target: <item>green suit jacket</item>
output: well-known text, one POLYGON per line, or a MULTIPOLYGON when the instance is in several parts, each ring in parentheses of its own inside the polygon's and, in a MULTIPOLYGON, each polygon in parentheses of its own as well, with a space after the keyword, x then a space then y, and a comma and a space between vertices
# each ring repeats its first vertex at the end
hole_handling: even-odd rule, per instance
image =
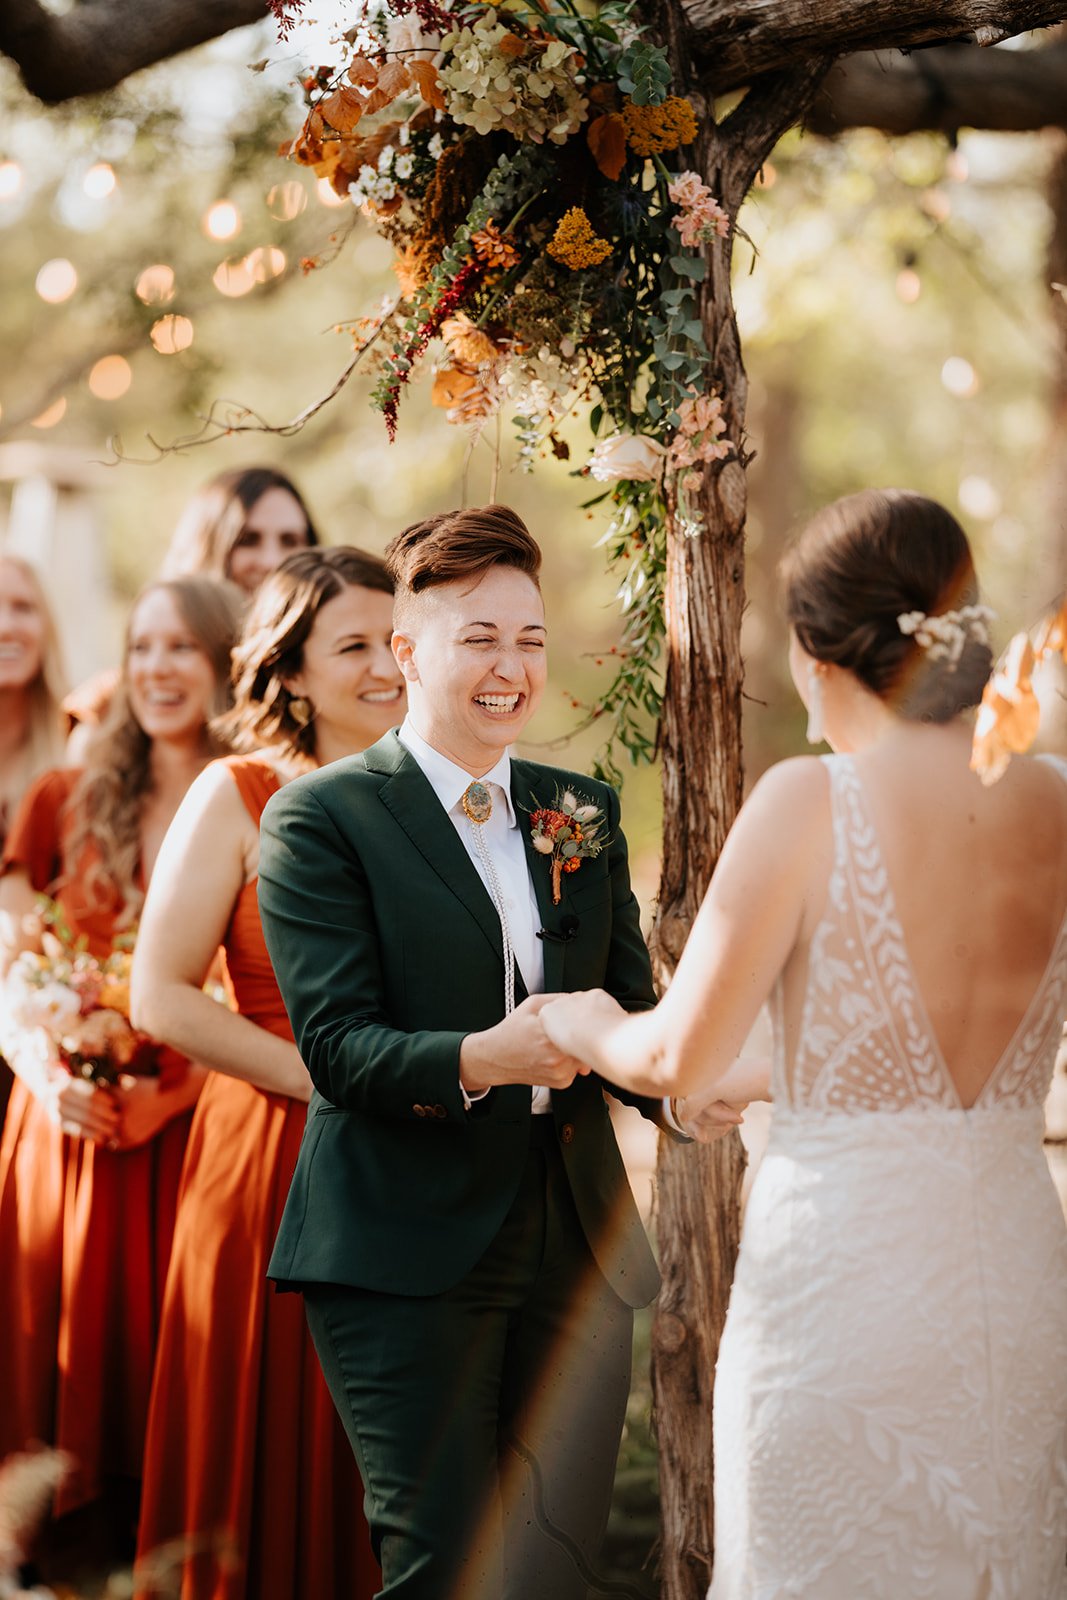
MULTIPOLYGON (((296 779, 271 798, 262 818, 258 898, 267 945, 300 1051, 314 1085, 305 1133, 269 1270, 282 1283, 327 1282, 404 1295, 437 1295, 457 1283, 481 1257, 513 1202, 528 1146, 532 1091, 526 1086, 498 1087, 466 1110, 458 1081, 462 1037, 498 1023, 503 1013, 503 954, 498 915, 461 840, 424 774, 393 732, 365 752, 296 779)), ((544 928, 558 932, 564 917, 578 918, 577 930, 565 942, 544 940, 544 985, 548 993, 604 987, 631 1011, 655 1004, 652 976, 629 878, 617 796, 609 786, 561 770, 515 759, 511 783, 544 928), (562 902, 552 906, 549 864, 533 850, 525 815, 569 785, 603 808, 611 843, 564 880, 562 902)), ((553 1113, 577 1210, 596 1261, 620 1298, 633 1307, 648 1303, 658 1290, 658 1273, 629 1189, 599 1079, 588 1075, 552 1095, 553 1113)), ((633 1098, 644 1113, 659 1121, 659 1105, 633 1098)))

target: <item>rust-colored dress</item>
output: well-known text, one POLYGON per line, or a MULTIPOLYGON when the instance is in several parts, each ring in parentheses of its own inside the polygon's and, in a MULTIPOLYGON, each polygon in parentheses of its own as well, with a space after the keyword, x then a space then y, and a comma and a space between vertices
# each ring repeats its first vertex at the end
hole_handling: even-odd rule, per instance
MULTIPOLYGON (((182 1162, 192 1113, 179 1115, 145 1146, 118 1152, 59 1131, 21 1080, 14 1080, 0 1150, 0 1458, 35 1438, 69 1451, 77 1467, 57 1498, 56 1513, 61 1515, 139 1478, 151 1380, 182 1162)), ((66 804, 79 773, 65 769, 44 774, 26 794, 7 837, 0 873, 22 869, 38 891, 51 891, 61 873, 66 804)), ((93 954, 108 954, 119 907, 116 899, 99 902, 85 888, 89 854, 56 895, 74 932, 84 934, 93 954)), ((166 1079, 185 1072, 184 1058, 159 1050, 155 1064, 166 1079)))
MULTIPOLYGON (((217 1073, 210 1075, 196 1109, 182 1186, 148 1430, 138 1560, 174 1538, 191 1540, 180 1593, 185 1600, 370 1600, 380 1582, 362 1512, 363 1493, 351 1450, 319 1369, 299 1295, 274 1293, 266 1279, 267 1264, 292 1176, 306 1117, 306 1104, 217 1073), (231 1540, 234 1558, 227 1564, 223 1543, 231 1540)), ((254 881, 237 898, 222 949, 237 1010, 260 1027, 291 1041, 292 1034, 264 944, 254 881)), ((255 823, 280 780, 267 762, 254 756, 227 758, 227 766, 255 823)), ((142 1567, 139 1594, 154 1594, 142 1567)))

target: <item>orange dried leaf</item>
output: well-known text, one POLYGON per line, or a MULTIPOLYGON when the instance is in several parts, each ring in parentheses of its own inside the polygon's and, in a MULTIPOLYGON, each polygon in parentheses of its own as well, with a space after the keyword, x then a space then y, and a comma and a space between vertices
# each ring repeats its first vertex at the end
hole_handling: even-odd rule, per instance
POLYGON ((1002 776, 1008 765, 1012 754, 1023 753, 1029 748, 1037 734, 1040 720, 1040 709, 1031 680, 1035 657, 1027 634, 1021 632, 1010 643, 1003 671, 996 673, 986 686, 976 719, 970 765, 985 785, 991 785, 1002 776))
POLYGON ((523 56, 526 52, 526 43, 521 37, 511 32, 506 32, 497 42, 496 49, 503 55, 510 58, 517 58, 523 56))
POLYGON ((604 110, 614 110, 618 104, 619 96, 615 84, 608 82, 596 83, 589 91, 587 96, 592 104, 604 110))
POLYGON ((442 369, 436 376, 431 393, 431 401, 434 406, 448 410, 455 405, 478 384, 475 375, 453 368, 442 369))
POLYGON ((600 171, 611 180, 618 180, 626 161, 627 145, 625 124, 621 116, 615 113, 609 113, 592 120, 587 129, 587 141, 591 152, 600 171))
POLYGON ((1039 658, 1052 654, 1059 654, 1067 665, 1067 596, 1065 596, 1059 610, 1047 620, 1039 635, 1035 648, 1039 658))
POLYGON ((353 177, 363 165, 370 165, 376 168, 380 157, 384 149, 393 142, 401 125, 399 122, 394 121, 383 125, 366 139, 359 141, 353 148, 350 154, 350 161, 353 165, 353 177))
POLYGON ((366 89, 375 85, 378 80, 378 68, 372 61, 362 56, 356 56, 350 64, 347 70, 347 76, 352 84, 366 89))
POLYGON ((318 109, 332 128, 340 132, 351 132, 357 126, 369 104, 358 90, 346 87, 336 91, 321 102, 318 109))
POLYGON ((377 86, 371 90, 364 103, 364 109, 367 114, 374 114, 396 99, 398 95, 411 86, 411 75, 406 64, 398 61, 386 63, 378 75, 377 86))
POLYGON ((436 110, 444 110, 446 104, 444 95, 439 86, 437 69, 433 62, 422 59, 413 59, 408 64, 409 71, 416 84, 423 99, 427 105, 436 110))

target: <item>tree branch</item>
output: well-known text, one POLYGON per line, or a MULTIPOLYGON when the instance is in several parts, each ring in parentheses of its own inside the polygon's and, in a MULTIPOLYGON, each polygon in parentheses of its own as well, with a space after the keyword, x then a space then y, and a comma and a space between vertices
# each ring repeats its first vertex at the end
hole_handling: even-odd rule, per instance
POLYGON ((1029 30, 1049 26, 1067 19, 1066 0, 682 0, 689 31, 689 42, 702 82, 715 93, 740 87, 769 72, 794 69, 806 60, 884 49, 912 49, 964 39, 987 45, 1029 30))
POLYGON ((133 72, 173 56, 227 32, 258 21, 267 15, 266 0, 131 0, 84 0, 62 16, 47 10, 36 0, 2 0, 0 7, 0 50, 18 65, 26 88, 45 104, 57 104, 85 94, 112 89, 133 72))
POLYGON ((971 45, 939 46, 908 57, 895 52, 874 52, 850 56, 834 64, 806 118, 807 129, 829 138, 851 127, 872 127, 897 136, 925 129, 953 133, 962 127, 1011 132, 1033 131, 1052 126, 1067 127, 1067 45, 1066 41, 1037 50, 983 50, 971 45))

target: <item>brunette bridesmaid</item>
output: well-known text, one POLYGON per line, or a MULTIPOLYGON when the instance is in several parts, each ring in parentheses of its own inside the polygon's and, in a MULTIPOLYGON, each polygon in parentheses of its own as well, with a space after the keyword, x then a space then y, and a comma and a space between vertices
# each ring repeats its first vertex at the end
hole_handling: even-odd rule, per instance
MULTIPOLYGON (((69 1451, 75 1465, 56 1502, 57 1516, 85 1506, 98 1511, 103 1553, 121 1555, 132 1532, 154 1354, 185 1142, 204 1073, 168 1049, 142 1048, 120 1087, 98 1087, 70 1074, 42 1028, 17 1028, 5 1011, 2 1043, 16 1075, 0 1148, 0 1278, 5 1303, 0 1322, 0 1458, 36 1438, 69 1451)), ((85 769, 51 770, 30 788, 13 822, 0 865, 0 959, 6 968, 21 950, 42 948, 37 893, 55 895, 68 925, 97 957, 109 954, 115 932, 133 927, 164 834, 190 782, 222 748, 207 726, 228 705, 228 666, 238 613, 230 587, 199 577, 154 584, 135 603, 129 624, 122 677, 109 716, 89 750, 85 769)))
POLYGON ((141 1596, 161 1592, 152 1553, 174 1540, 185 1543, 181 1600, 284 1600, 315 1596, 368 1600, 378 1587, 352 1454, 320 1373, 298 1296, 279 1295, 268 1286, 266 1268, 295 1164, 312 1086, 298 1054, 263 942, 256 899, 259 817, 270 795, 299 771, 360 751, 403 718, 402 682, 390 651, 392 588, 382 562, 352 548, 305 551, 288 559, 259 589, 235 655, 235 709, 225 726, 236 747, 259 751, 214 763, 189 791, 165 843, 145 909, 133 976, 133 1013, 138 1024, 213 1068, 195 1114, 182 1189, 149 1422, 136 1581, 141 1596), (224 1014, 203 992, 204 978, 221 943, 236 1010, 224 1014))

